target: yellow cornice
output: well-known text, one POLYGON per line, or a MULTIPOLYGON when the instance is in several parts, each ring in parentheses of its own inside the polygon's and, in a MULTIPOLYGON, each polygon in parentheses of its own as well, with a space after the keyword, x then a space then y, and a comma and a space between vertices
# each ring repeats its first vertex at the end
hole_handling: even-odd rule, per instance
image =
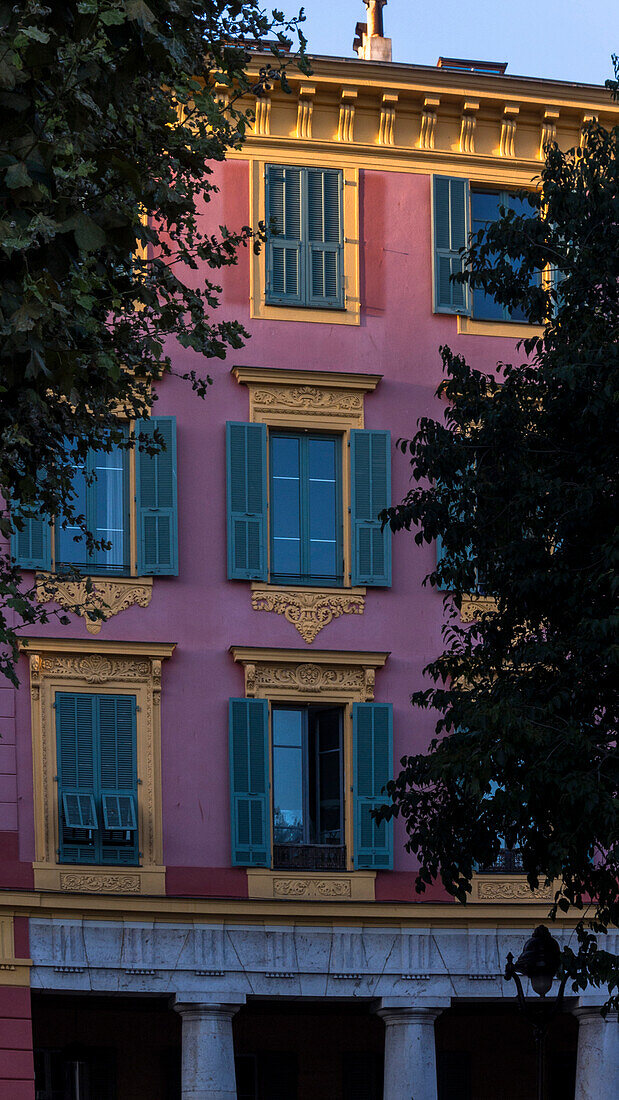
POLYGON ((264 648, 260 647, 245 647, 232 645, 228 649, 236 662, 245 663, 275 662, 279 664, 295 664, 304 663, 333 665, 340 664, 367 667, 382 668, 390 654, 390 652, 321 650, 264 648))
MULTIPOLYGON (((539 921, 541 906, 548 903, 475 904, 469 908, 456 903, 402 902, 339 902, 314 900, 290 901, 279 899, 246 899, 150 897, 145 895, 73 894, 51 891, 1 891, 0 896, 0 912, 9 911, 13 914, 33 917, 117 920, 121 919, 169 921, 187 920, 222 921, 229 923, 308 924, 422 927, 523 927, 539 921)), ((557 927, 574 927, 579 918, 574 917, 557 917, 557 927)))
POLYGON ((240 384, 254 383, 261 384, 328 386, 330 388, 339 388, 372 392, 377 387, 383 376, 379 374, 352 372, 303 370, 249 366, 234 366, 230 372, 240 384))
POLYGON ((162 660, 170 657, 178 643, 122 641, 100 640, 65 638, 31 637, 19 639, 19 648, 22 653, 33 654, 51 653, 110 654, 128 656, 139 656, 162 660))

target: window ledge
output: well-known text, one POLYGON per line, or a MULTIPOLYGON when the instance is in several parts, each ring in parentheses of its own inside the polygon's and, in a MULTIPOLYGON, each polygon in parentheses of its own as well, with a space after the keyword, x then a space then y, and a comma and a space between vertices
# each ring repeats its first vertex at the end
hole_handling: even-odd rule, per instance
POLYGON ((67 580, 56 574, 48 573, 36 573, 36 595, 39 602, 44 603, 53 600, 66 610, 84 617, 87 631, 92 634, 99 634, 103 622, 133 605, 147 608, 152 598, 153 577, 84 577, 79 580, 67 580), (86 590, 89 581, 92 586, 90 591, 86 590), (97 617, 91 617, 93 612, 97 613, 97 617))
POLYGON ((325 901, 375 901, 375 871, 358 871, 341 873, 298 871, 293 873, 261 869, 247 869, 249 898, 325 901))
POLYGON ((35 862, 33 866, 34 872, 34 888, 40 890, 58 890, 63 892, 99 894, 165 895, 165 867, 154 865, 146 867, 109 865, 61 864, 56 865, 43 862, 35 862))
POLYGON ((544 325, 505 321, 494 321, 477 319, 458 314, 457 319, 457 334, 463 334, 506 337, 514 340, 544 335, 544 325))
POLYGON ((322 588, 311 586, 290 586, 270 585, 258 582, 252 582, 252 606, 254 610, 274 612, 284 616, 286 620, 294 626, 307 644, 311 644, 322 629, 334 619, 346 614, 362 615, 364 611, 366 589, 363 587, 346 589, 322 588))

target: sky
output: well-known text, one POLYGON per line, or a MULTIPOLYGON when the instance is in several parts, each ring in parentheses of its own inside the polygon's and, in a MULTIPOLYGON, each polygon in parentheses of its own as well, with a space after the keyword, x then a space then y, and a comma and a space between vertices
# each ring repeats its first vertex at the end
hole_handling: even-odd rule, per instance
MULTIPOLYGON (((388 0, 384 13, 385 35, 393 39, 393 61, 434 66, 439 56, 508 62, 507 74, 512 74, 597 84, 612 76, 611 54, 619 51, 619 0, 443 0, 432 3, 420 0, 388 0)), ((310 53, 352 57, 352 43, 356 21, 364 22, 366 9, 362 0, 305 0, 306 22, 304 28, 310 53)), ((288 15, 296 11, 295 0, 287 0, 285 8, 288 15)))

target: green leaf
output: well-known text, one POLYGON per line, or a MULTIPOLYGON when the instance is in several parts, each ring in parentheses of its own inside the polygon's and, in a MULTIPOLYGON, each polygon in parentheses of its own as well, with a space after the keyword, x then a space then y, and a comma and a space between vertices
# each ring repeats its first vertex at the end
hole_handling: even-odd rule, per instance
POLYGON ((94 251, 103 247, 106 242, 106 234, 94 220, 84 213, 81 213, 75 217, 74 238, 79 248, 84 251, 94 251))
POLYGON ((5 177, 6 184, 9 189, 13 190, 25 187, 30 187, 33 182, 23 161, 12 165, 6 170, 5 177))

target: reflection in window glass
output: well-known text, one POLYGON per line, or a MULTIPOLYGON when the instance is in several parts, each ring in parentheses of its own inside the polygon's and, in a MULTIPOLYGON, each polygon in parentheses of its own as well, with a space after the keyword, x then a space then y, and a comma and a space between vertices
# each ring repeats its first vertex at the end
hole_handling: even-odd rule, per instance
POLYGON ((273 816, 275 844, 338 845, 343 844, 342 797, 342 726, 340 709, 320 707, 274 707, 272 713, 273 759, 273 816))
POLYGON ((90 451, 85 462, 74 464, 72 507, 76 515, 84 517, 87 526, 97 542, 103 541, 110 544, 108 548, 89 549, 78 523, 73 523, 64 527, 60 521, 55 524, 55 543, 56 567, 70 566, 86 571, 95 569, 104 573, 121 574, 129 569, 129 521, 128 452, 120 447, 112 447, 111 451, 97 450, 90 451))
MULTIPOLYGON (((474 234, 501 217, 501 207, 514 210, 517 216, 529 216, 533 212, 526 199, 510 193, 475 189, 471 191, 471 212, 472 230, 474 234)), ((473 316, 478 319, 501 321, 507 320, 526 321, 527 317, 520 306, 510 310, 497 302, 493 296, 486 293, 481 289, 476 289, 472 292, 473 316)))

